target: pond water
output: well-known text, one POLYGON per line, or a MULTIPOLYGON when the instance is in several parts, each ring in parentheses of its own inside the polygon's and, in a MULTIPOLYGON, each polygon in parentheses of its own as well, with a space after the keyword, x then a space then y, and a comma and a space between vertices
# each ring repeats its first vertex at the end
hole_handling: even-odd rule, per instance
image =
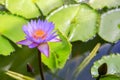
POLYGON ((64 68, 58 71, 54 74, 53 74, 50 72, 45 74, 46 78, 46 80, 73 80, 73 76, 74 78, 73 73, 74 71, 83 60, 89 53, 91 51, 96 42, 101 42, 102 44, 102 45, 97 54, 91 61, 80 73, 75 80, 94 80, 96 79, 92 78, 90 71, 92 66, 94 62, 102 57, 102 56, 107 55, 111 52, 116 53, 120 53, 120 46, 119 48, 120 44, 120 41, 113 45, 113 44, 103 42, 103 41, 98 38, 100 37, 98 37, 90 41, 89 42, 89 46, 86 42, 87 45, 80 43, 82 42, 78 42, 72 43, 74 44, 72 45, 77 47, 73 48, 74 53, 75 52, 72 56, 75 56, 73 57, 69 60, 67 62, 64 68), (78 47, 78 45, 81 45, 85 48, 83 49, 82 47, 82 51, 80 47, 78 47), (79 55, 79 52, 85 53, 80 55, 79 55), (89 49, 86 49, 86 45, 87 47, 89 49), (88 47, 91 46, 92 48, 88 47))

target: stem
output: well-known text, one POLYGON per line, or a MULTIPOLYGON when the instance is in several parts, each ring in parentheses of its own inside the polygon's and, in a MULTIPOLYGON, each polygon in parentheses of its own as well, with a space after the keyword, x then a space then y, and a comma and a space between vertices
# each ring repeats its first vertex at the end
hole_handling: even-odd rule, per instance
POLYGON ((96 80, 100 80, 101 75, 99 75, 96 79, 96 80))
POLYGON ((39 11, 41 15, 42 16, 38 18, 41 18, 43 20, 45 20, 45 17, 42 11, 36 3, 35 4, 35 5, 39 11))
POLYGON ((39 66, 40 75, 42 80, 46 80, 44 79, 43 68, 42 63, 41 52, 39 50, 38 54, 38 58, 39 66))

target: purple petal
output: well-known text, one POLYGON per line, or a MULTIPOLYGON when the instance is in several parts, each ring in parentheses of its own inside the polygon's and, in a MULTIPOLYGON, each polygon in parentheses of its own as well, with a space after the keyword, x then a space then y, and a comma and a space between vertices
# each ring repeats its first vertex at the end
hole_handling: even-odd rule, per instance
POLYGON ((34 48, 38 46, 38 44, 37 43, 33 43, 29 45, 28 44, 29 48, 34 48))
POLYGON ((45 56, 49 57, 49 47, 48 43, 43 43, 39 45, 38 48, 42 54, 43 53, 45 56))
POLYGON ((31 32, 29 27, 28 29, 28 27, 24 25, 23 28, 24 33, 28 36, 31 36, 32 34, 32 30, 31 32))
POLYGON ((47 39, 48 40, 50 40, 56 37, 56 35, 57 37, 56 32, 52 32, 54 33, 48 34, 47 39))
POLYGON ((48 22, 50 23, 47 23, 45 27, 46 27, 46 30, 45 30, 49 35, 54 29, 54 24, 52 22, 48 22))
POLYGON ((17 44, 26 45, 30 45, 32 42, 26 39, 18 42, 17 43, 17 44))
POLYGON ((54 38, 49 41, 50 42, 60 42, 61 40, 57 38, 54 38))

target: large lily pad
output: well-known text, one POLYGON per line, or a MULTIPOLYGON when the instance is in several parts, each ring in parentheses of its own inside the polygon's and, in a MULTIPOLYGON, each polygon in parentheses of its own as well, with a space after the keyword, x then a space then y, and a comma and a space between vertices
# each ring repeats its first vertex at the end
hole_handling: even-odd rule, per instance
POLYGON ((0 4, 4 5, 5 1, 6 0, 0 0, 0 4))
POLYGON ((34 49, 30 49, 26 47, 22 47, 24 48, 16 48, 16 51, 12 54, 9 56, 1 56, 0 54, 0 61, 4 61, 2 62, 0 62, 0 80, 13 80, 13 79, 9 77, 9 76, 5 74, 6 71, 11 70, 19 73, 24 75, 33 77, 28 71, 27 73, 27 68, 26 67, 28 63, 34 68, 35 74, 36 76, 39 72, 38 63, 37 55, 37 51, 34 49))
POLYGON ((33 1, 34 0, 6 0, 6 4, 5 5, 8 10, 12 13, 15 14, 20 15, 26 18, 34 18, 39 16, 40 14, 39 10, 38 9, 35 5, 33 1))
POLYGON ((40 9, 44 15, 47 15, 51 11, 61 6, 62 4, 63 6, 63 1, 61 0, 47 0, 49 1, 41 0, 6 0, 6 4, 5 4, 7 9, 14 14, 20 15, 26 18, 36 18, 42 14, 39 13, 42 13, 38 10, 40 9))
POLYGON ((46 18, 50 21, 53 21, 55 24, 56 28, 60 28, 58 29, 63 32, 69 39, 71 41, 75 41, 80 40, 84 41, 88 40, 93 37, 96 33, 97 29, 97 26, 96 26, 98 18, 99 17, 97 12, 88 6, 89 5, 83 4, 78 5, 80 4, 76 5, 64 6, 55 11, 56 12, 51 13, 51 15, 46 18))
POLYGON ((22 30, 23 23, 24 25, 27 21, 22 18, 16 16, 5 14, 7 13, 3 13, 1 12, 0 16, 0 54, 5 55, 10 55, 10 53, 14 51, 14 49, 7 39, 9 39, 15 43, 18 41, 22 40, 23 38, 24 40, 24 36, 25 36, 22 30), (1 36, 2 34, 4 37, 1 36), (7 38, 4 38, 5 36, 7 38))
POLYGON ((59 7, 63 5, 63 1, 61 0, 47 0, 49 1, 43 0, 34 0, 38 6, 41 10, 44 15, 47 15, 50 11, 59 7))
POLYGON ((89 3, 92 7, 96 9, 100 9, 106 7, 110 8, 115 7, 116 7, 120 6, 120 0, 101 0, 103 1, 99 0, 90 0, 89 3))
MULTIPOLYGON (((92 76, 94 77, 98 77, 99 73, 98 75, 98 70, 99 66, 100 66, 104 63, 106 63, 108 67, 106 75, 110 74, 113 75, 118 76, 118 74, 120 79, 120 64, 119 66, 120 62, 120 54, 110 54, 112 55, 102 57, 100 60, 96 61, 91 69, 92 76)), ((102 79, 101 78, 101 80, 102 80, 102 79)), ((103 80, 104 80, 104 79, 103 78, 103 80)), ((108 78, 108 80, 109 80, 109 79, 108 78)), ((113 80, 114 80, 114 79, 113 78, 113 80)))
POLYGON ((20 17, 15 16, 7 14, 0 14, 0 33, 9 39, 16 43, 16 42, 21 40, 24 39, 24 35, 25 36, 22 30, 22 26, 28 22, 24 19, 20 17))
POLYGON ((115 42, 120 39, 120 26, 119 28, 120 22, 120 9, 114 9, 116 10, 107 11, 109 12, 105 13, 101 16, 101 20, 99 30, 99 35, 105 40, 111 42, 115 42))
POLYGON ((0 54, 4 55, 7 56, 5 55, 10 55, 10 53, 14 51, 14 49, 7 39, 3 38, 0 34, 0 54))

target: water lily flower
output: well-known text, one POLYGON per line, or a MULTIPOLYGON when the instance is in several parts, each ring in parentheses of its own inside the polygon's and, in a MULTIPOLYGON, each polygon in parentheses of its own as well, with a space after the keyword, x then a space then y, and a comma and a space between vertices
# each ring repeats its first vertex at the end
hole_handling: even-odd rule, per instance
POLYGON ((35 21, 37 20, 31 20, 28 24, 23 26, 23 30, 26 35, 25 39, 21 41, 17 42, 19 44, 28 46, 29 48, 33 48, 37 47, 39 51, 48 57, 49 57, 49 47, 48 42, 57 42, 61 40, 57 38, 57 35, 55 31, 54 30, 54 24, 51 22, 45 21, 47 20, 43 21, 41 20, 35 21))

